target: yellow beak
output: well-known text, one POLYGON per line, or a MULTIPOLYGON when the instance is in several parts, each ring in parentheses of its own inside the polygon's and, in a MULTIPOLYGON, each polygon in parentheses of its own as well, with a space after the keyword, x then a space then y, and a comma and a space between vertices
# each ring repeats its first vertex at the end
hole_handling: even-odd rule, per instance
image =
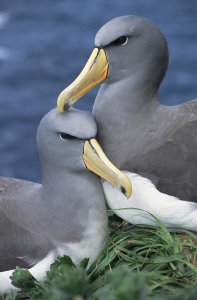
POLYGON ((71 106, 80 98, 95 86, 102 82, 107 78, 108 68, 108 62, 105 53, 106 52, 102 49, 94 48, 94 49, 91 55, 82 71, 72 84, 70 84, 67 88, 63 90, 59 96, 57 101, 57 105, 59 112, 63 112, 65 110, 70 106, 71 106))
POLYGON ((130 198, 132 191, 132 187, 130 182, 127 176, 115 167, 108 159, 101 148, 96 139, 91 139, 90 141, 86 141, 84 145, 84 149, 83 156, 84 163, 87 168, 88 169, 96 174, 102 178, 118 188, 127 198, 130 198))

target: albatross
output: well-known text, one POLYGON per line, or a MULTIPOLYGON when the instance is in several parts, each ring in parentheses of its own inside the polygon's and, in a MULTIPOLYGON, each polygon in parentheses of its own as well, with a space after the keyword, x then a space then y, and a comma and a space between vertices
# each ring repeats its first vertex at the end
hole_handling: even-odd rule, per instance
POLYGON ((2 293, 15 288, 11 285, 10 276, 16 266, 27 267, 34 277, 41 280, 57 256, 65 254, 70 256, 77 265, 85 257, 89 257, 91 262, 95 259, 106 242, 108 231, 107 213, 104 196, 99 176, 115 185, 129 198, 131 191, 131 186, 128 178, 111 164, 94 138, 97 132, 97 127, 92 115, 72 108, 61 115, 56 109, 51 110, 41 121, 37 131, 37 141, 43 174, 42 184, 8 178, 0 177, 0 292, 2 293))
POLYGON ((60 94, 57 104, 60 112, 65 110, 96 85, 102 83, 94 104, 93 113, 98 126, 98 139, 107 155, 120 169, 129 171, 150 180, 160 193, 166 194, 184 201, 197 202, 197 99, 179 105, 171 106, 160 105, 158 97, 158 90, 168 66, 168 52, 167 41, 159 29, 151 21, 141 17, 130 15, 113 19, 104 25, 97 33, 95 39, 95 47, 86 65, 75 81, 60 94))

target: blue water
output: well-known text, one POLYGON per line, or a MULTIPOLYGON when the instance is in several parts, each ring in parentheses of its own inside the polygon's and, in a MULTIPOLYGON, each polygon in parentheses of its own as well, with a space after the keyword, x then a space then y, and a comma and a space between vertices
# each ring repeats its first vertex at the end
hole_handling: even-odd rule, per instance
MULTIPOLYGON (((69 0, 0 0, 0 136, 1 140, 0 147, 0 175, 16 177, 40 182, 41 172, 38 157, 35 138, 36 131, 39 121, 44 114, 56 105, 56 100, 60 91, 73 80, 80 71, 87 59, 94 45, 94 37, 99 27, 112 18, 121 15, 134 14, 143 16, 152 20, 158 25, 167 38, 170 51, 170 63, 168 72, 160 90, 161 102, 172 105, 197 97, 197 0, 191 0, 69 0)), ((78 107, 90 110, 98 88, 85 95, 84 100, 79 102, 78 107)))

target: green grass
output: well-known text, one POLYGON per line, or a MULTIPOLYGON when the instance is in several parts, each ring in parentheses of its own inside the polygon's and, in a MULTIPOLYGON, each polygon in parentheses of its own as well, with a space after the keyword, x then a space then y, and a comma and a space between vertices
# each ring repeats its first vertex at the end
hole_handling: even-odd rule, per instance
POLYGON ((51 267, 44 282, 38 282, 32 277, 28 271, 19 268, 15 272, 12 279, 14 284, 22 290, 18 294, 8 295, 1 298, 3 300, 19 299, 22 298, 36 300, 42 299, 49 300, 114 300, 157 300, 161 299, 180 300, 197 300, 197 235, 187 231, 183 233, 171 233, 163 224, 159 223, 159 227, 155 228, 150 226, 137 226, 129 225, 111 214, 110 219, 110 224, 111 230, 109 242, 96 261, 95 261, 87 271, 87 259, 83 260, 80 266, 75 267, 70 258, 66 256, 58 259, 51 267))

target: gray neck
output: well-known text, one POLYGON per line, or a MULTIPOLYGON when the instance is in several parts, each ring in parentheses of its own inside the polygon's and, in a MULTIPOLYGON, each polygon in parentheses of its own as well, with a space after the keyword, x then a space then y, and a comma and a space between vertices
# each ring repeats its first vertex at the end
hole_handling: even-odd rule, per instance
POLYGON ((80 240, 83 236, 92 219, 99 219, 102 223, 102 214, 104 219, 106 218, 106 211, 104 195, 101 186, 100 178, 85 169, 83 172, 73 172, 69 169, 69 174, 64 170, 59 170, 54 177, 53 169, 46 169, 43 164, 43 182, 41 192, 42 205, 39 203, 39 219, 46 219, 46 222, 42 222, 41 226, 44 231, 49 234, 50 238, 52 238, 63 241, 72 241, 72 242, 80 240))
POLYGON ((135 74, 128 78, 113 82, 107 81, 102 85, 96 98, 93 110, 94 114, 101 110, 101 106, 105 106, 106 109, 109 110, 113 107, 112 106, 120 109, 125 111, 125 109, 133 114, 141 110, 143 106, 150 107, 152 105, 158 104, 157 94, 158 86, 155 86, 155 82, 151 84, 149 79, 141 74, 135 74))
POLYGON ((154 81, 151 85, 147 78, 147 76, 136 75, 125 80, 121 80, 113 83, 107 83, 102 85, 97 96, 93 110, 93 114, 96 120, 98 127, 98 138, 106 153, 117 166, 120 169, 124 163, 124 157, 119 153, 122 153, 122 147, 133 147, 127 150, 130 152, 134 155, 139 151, 138 147, 139 143, 138 143, 140 135, 146 130, 151 131, 156 122, 155 118, 157 117, 162 109, 158 101, 157 92, 157 88, 154 81))

